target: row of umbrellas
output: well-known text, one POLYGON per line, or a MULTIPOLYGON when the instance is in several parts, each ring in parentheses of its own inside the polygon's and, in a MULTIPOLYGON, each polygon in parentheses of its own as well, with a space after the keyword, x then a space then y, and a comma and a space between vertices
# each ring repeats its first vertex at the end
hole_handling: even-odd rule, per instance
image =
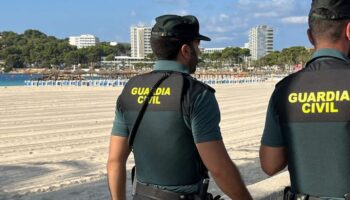
POLYGON ((68 79, 75 77, 78 77, 80 80, 82 75, 84 75, 88 74, 92 76, 96 75, 104 77, 115 77, 120 76, 129 77, 129 78, 135 75, 139 74, 139 72, 137 71, 123 70, 124 71, 118 70, 113 70, 101 69, 97 70, 93 69, 90 69, 87 71, 80 69, 72 70, 66 69, 62 70, 54 69, 44 69, 41 73, 48 79, 57 79, 57 77, 65 77, 68 79))

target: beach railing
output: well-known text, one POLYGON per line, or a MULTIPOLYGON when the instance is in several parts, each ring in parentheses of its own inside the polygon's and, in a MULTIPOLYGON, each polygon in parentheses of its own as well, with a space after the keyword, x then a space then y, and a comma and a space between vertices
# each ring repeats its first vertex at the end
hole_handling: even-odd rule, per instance
MULTIPOLYGON (((103 79, 101 80, 27 80, 24 82, 25 86, 33 87, 34 86, 82 86, 105 87, 112 87, 125 86, 129 79, 103 79)), ((236 77, 238 78, 234 78, 212 79, 198 79, 201 81, 205 83, 210 85, 225 84, 244 84, 259 83, 263 82, 267 80, 267 78, 261 77, 236 77)))

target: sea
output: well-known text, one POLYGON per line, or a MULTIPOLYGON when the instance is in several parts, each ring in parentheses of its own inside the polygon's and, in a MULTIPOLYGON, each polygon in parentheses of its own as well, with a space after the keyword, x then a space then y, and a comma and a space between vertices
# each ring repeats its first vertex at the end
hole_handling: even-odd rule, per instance
POLYGON ((31 80, 42 79, 44 75, 40 74, 18 74, 6 73, 2 73, 4 74, 0 74, 0 87, 7 86, 24 86, 25 84, 25 80, 31 80))

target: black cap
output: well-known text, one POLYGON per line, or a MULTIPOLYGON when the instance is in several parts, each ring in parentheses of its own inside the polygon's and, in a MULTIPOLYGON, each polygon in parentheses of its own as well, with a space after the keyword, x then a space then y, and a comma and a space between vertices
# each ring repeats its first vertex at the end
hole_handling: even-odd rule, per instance
POLYGON ((153 26, 151 35, 153 36, 151 37, 172 37, 177 38, 192 39, 196 39, 201 40, 210 41, 211 39, 205 36, 199 34, 199 23, 196 17, 191 15, 184 16, 172 15, 163 15, 156 18, 156 24, 153 26))
POLYGON ((309 15, 309 17, 314 17, 322 19, 331 20, 333 20, 350 19, 350 0, 313 0, 312 2, 311 9, 309 15))

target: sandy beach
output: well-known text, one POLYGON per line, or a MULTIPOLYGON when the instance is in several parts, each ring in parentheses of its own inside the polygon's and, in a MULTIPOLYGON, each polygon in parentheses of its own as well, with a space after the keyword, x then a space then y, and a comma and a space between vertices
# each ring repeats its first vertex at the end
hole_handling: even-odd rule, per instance
MULTIPOLYGON (((0 200, 17 199, 41 199, 45 200, 74 199, 84 199, 93 200, 109 198, 106 179, 106 165, 110 132, 114 115, 116 98, 121 93, 122 87, 0 87, 0 200)), ((238 166, 246 184, 250 185, 260 182, 268 177, 261 172, 258 156, 258 149, 265 119, 267 104, 275 83, 269 82, 260 84, 230 85, 220 85, 214 86, 221 111, 221 128, 225 144, 231 158, 238 166)), ((133 166, 133 156, 128 159, 128 171, 133 166)), ((210 190, 216 193, 220 193, 212 181, 210 190)), ((130 199, 130 182, 128 192, 130 199)))

